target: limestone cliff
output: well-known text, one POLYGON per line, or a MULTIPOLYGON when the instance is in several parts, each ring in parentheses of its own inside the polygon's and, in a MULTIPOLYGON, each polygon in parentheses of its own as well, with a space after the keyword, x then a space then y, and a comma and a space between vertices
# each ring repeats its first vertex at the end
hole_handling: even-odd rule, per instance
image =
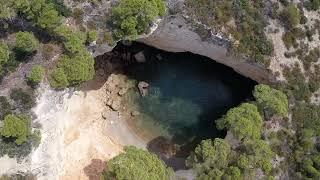
POLYGON ((268 82, 273 81, 273 76, 267 69, 256 63, 247 61, 243 59, 234 57, 229 54, 227 48, 228 42, 222 38, 218 36, 212 35, 210 31, 209 37, 203 39, 187 22, 185 18, 179 15, 165 17, 159 25, 156 31, 154 31, 151 35, 144 38, 137 40, 154 47, 168 51, 173 52, 190 52, 201 55, 206 56, 216 61, 232 68, 239 73, 243 75, 259 82, 268 82))

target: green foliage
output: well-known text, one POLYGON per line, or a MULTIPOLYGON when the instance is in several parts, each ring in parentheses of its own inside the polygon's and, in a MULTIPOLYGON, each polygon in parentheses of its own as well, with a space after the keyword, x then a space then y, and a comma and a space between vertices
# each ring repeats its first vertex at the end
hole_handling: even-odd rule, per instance
POLYGON ((26 19, 30 20, 41 28, 51 31, 56 27, 61 24, 62 17, 56 9, 57 8, 56 4, 55 4, 51 2, 56 0, 16 0, 14 3, 14 7, 16 11, 18 14, 22 14, 26 19))
POLYGON ((10 57, 10 52, 9 48, 6 43, 5 43, 1 41, 0 42, 0 73, 2 69, 2 67, 3 65, 8 62, 8 61, 10 57))
POLYGON ((270 173, 272 169, 272 165, 271 160, 274 155, 269 145, 263 140, 247 140, 249 141, 245 141, 245 145, 246 151, 249 156, 248 156, 251 160, 257 167, 262 168, 264 172, 269 173, 270 173))
POLYGON ((44 73, 45 73, 45 71, 43 67, 39 65, 37 65, 33 67, 29 76, 28 75, 28 80, 32 85, 36 85, 40 83, 42 81, 44 73))
POLYGON ((63 88, 68 86, 69 84, 67 77, 64 72, 62 68, 56 68, 56 70, 55 68, 50 76, 50 85, 55 88, 63 88))
POLYGON ((255 86, 254 92, 253 94, 255 98, 259 108, 266 113, 270 114, 271 115, 276 115, 281 117, 285 117, 288 116, 289 106, 288 100, 286 95, 282 92, 278 90, 274 89, 267 85, 261 85, 263 84, 255 86))
POLYGON ((121 0, 117 6, 112 8, 112 15, 111 19, 114 26, 114 34, 118 39, 125 38, 134 39, 138 35, 146 32, 153 21, 159 16, 164 15, 165 11, 165 5, 163 0, 121 0))
POLYGON ((37 25, 44 29, 51 30, 52 30, 61 24, 62 19, 58 12, 59 11, 56 11, 52 3, 48 5, 44 6, 40 14, 40 15, 37 19, 37 25))
POLYGON ((281 16, 285 24, 290 28, 296 27, 300 22, 301 16, 300 11, 294 4, 290 4, 282 11, 281 16))
POLYGON ((233 43, 230 50, 236 55, 240 55, 251 60, 267 66, 269 65, 269 61, 268 56, 271 56, 273 52, 273 45, 266 35, 264 29, 267 25, 267 21, 264 14, 265 2, 260 0, 256 1, 252 0, 241 0, 243 1, 233 0, 218 1, 204 0, 197 1, 191 0, 187 0, 186 5, 187 11, 191 17, 215 29, 218 26, 222 26, 227 31, 225 36, 228 37, 231 33, 236 42, 233 43))
POLYGON ((247 103, 244 103, 239 106, 235 108, 230 109, 225 116, 220 119, 216 121, 218 130, 219 129, 223 129, 225 128, 229 130, 240 140, 242 140, 246 138, 251 139, 260 139, 261 135, 262 125, 262 119, 259 113, 258 109, 255 105, 247 103))
POLYGON ((59 61, 58 67, 62 69, 67 78, 69 85, 76 85, 82 82, 92 79, 95 73, 94 68, 94 60, 92 56, 87 52, 85 51, 84 53, 78 54, 74 56, 66 56, 62 57, 59 61))
POLYGON ((171 169, 167 168, 165 164, 156 155, 146 151, 138 149, 132 146, 127 146, 129 147, 125 147, 125 153, 123 153, 110 160, 107 164, 107 168, 103 174, 102 179, 106 179, 128 180, 126 179, 137 180, 145 179, 152 180, 169 180, 173 173, 171 169))
POLYGON ((265 141, 261 140, 249 140, 245 141, 237 151, 234 151, 226 140, 220 139, 215 139, 214 141, 210 140, 203 140, 196 148, 194 152, 188 157, 186 162, 188 167, 192 167, 197 174, 197 179, 240 179, 249 179, 253 178, 249 173, 260 168, 267 174, 271 173, 272 167, 271 161, 274 155, 269 146, 265 141))
POLYGON ((1 0, 0 3, 0 19, 8 19, 13 18, 16 14, 14 7, 13 9, 14 2, 9 0, 1 0))
POLYGON ((231 154, 231 148, 229 144, 226 140, 216 138, 213 142, 211 139, 207 140, 203 140, 196 148, 194 152, 189 156, 186 162, 187 166, 196 168, 197 173, 203 175, 201 176, 205 176, 209 174, 211 170, 210 167, 214 167, 218 169, 224 168, 228 165, 230 156, 231 154), (205 165, 197 167, 197 165, 202 165, 200 164, 204 164, 205 165))
POLYGON ((320 107, 316 105, 311 105, 306 103, 302 103, 302 102, 296 105, 293 110, 293 114, 292 118, 294 122, 298 127, 299 128, 306 128, 311 129, 315 132, 317 136, 320 135, 320 107))
POLYGON ((93 31, 88 31, 87 36, 87 43, 90 43, 96 40, 97 40, 98 34, 99 33, 95 30, 91 30, 93 31))
POLYGON ((4 124, 2 129, 1 130, 1 135, 7 138, 11 138, 9 137, 15 138, 15 142, 17 145, 21 145, 23 143, 27 141, 27 137, 30 133, 30 129, 29 126, 30 120, 24 117, 18 117, 14 115, 10 114, 11 115, 7 115, 4 119, 4 124))
POLYGON ((87 37, 85 33, 78 31, 73 31, 67 26, 63 25, 56 28, 55 31, 58 35, 64 38, 64 46, 67 51, 72 54, 75 54, 80 53, 84 51, 86 51, 85 46, 85 44, 87 37))
POLYGON ((305 7, 309 10, 311 10, 315 11, 319 9, 320 5, 320 0, 309 0, 304 3, 305 7))
POLYGON ((34 33, 28 32, 23 32, 19 31, 21 32, 16 33, 16 40, 15 47, 18 51, 26 53, 31 53, 35 51, 39 48, 39 43, 38 41, 33 34, 34 33))

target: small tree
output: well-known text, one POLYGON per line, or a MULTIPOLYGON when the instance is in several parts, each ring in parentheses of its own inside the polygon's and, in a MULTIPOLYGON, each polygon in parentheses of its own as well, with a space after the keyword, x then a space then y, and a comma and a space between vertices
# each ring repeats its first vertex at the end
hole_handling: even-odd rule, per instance
POLYGON ((282 16, 282 18, 286 24, 289 28, 292 28, 296 26, 300 23, 301 15, 299 10, 295 5, 291 3, 290 5, 285 8, 284 9, 281 14, 282 16))
POLYGON ((262 123, 262 117, 261 117, 259 112, 257 106, 247 103, 243 103, 238 107, 230 109, 224 117, 216 121, 218 130, 219 129, 223 129, 225 128, 229 130, 240 140, 242 140, 246 138, 253 139, 258 139, 261 137, 262 123))
POLYGON ((39 43, 38 41, 33 34, 34 33, 28 32, 20 32, 16 33, 16 44, 15 46, 18 51, 25 53, 31 53, 35 51, 39 48, 39 43))
POLYGON ((117 7, 112 8, 112 21, 115 26, 115 30, 114 33, 117 38, 134 38, 138 35, 146 32, 152 22, 159 16, 164 15, 165 11, 165 5, 163 0, 121 0, 117 7))
POLYGON ((2 65, 6 63, 6 61, 7 63, 10 57, 10 52, 9 48, 6 43, 5 43, 1 41, 0 42, 0 73, 2 69, 2 65))
POLYGON ((30 74, 29 74, 28 78, 28 82, 32 84, 30 85, 36 85, 40 83, 42 81, 43 77, 45 71, 43 67, 39 65, 37 65, 33 67, 30 74))
POLYGON ((271 115, 276 115, 282 117, 284 117, 288 115, 289 107, 288 99, 286 95, 282 92, 278 90, 274 89, 267 85, 257 85, 258 86, 255 86, 254 92, 253 94, 257 102, 260 109, 266 112, 271 115))
POLYGON ((27 118, 23 117, 18 117, 12 114, 5 116, 3 128, 1 130, 1 135, 7 138, 15 138, 15 143, 19 145, 27 141, 27 137, 30 133, 30 129, 29 126, 30 122, 27 118))
POLYGON ((153 180, 169 180, 173 173, 171 169, 167 168, 163 161, 159 159, 156 155, 146 151, 137 148, 132 146, 128 146, 130 147, 125 147, 125 152, 119 155, 107 162, 107 168, 104 172, 101 178, 107 180, 107 179, 128 180, 128 179, 135 180, 140 180, 144 179, 153 180))
POLYGON ((92 79, 95 73, 94 68, 94 59, 88 52, 84 51, 83 52, 78 54, 74 56, 65 56, 61 58, 59 62, 58 67, 63 69, 64 74, 65 74, 70 85, 75 85, 91 79, 92 79))
POLYGON ((69 84, 67 77, 64 72, 62 68, 56 68, 52 73, 50 76, 50 85, 54 88, 64 88, 68 86, 69 84))

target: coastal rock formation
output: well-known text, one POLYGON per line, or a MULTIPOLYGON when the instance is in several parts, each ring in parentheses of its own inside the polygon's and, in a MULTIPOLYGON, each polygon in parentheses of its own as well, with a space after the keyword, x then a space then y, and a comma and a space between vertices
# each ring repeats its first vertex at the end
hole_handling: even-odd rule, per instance
POLYGON ((268 82, 273 81, 273 76, 267 69, 256 63, 250 62, 244 59, 240 59, 232 56, 228 54, 227 45, 222 38, 212 35, 208 38, 204 40, 198 33, 191 29, 192 28, 187 22, 183 16, 177 15, 164 18, 160 24, 155 32, 149 36, 138 40, 139 41, 154 47, 168 51, 173 52, 190 52, 201 55, 206 56, 216 61, 232 68, 239 73, 243 75, 259 82, 268 82))
POLYGON ((148 93, 149 84, 146 82, 142 81, 138 83, 138 88, 140 93, 142 97, 146 96, 148 93))

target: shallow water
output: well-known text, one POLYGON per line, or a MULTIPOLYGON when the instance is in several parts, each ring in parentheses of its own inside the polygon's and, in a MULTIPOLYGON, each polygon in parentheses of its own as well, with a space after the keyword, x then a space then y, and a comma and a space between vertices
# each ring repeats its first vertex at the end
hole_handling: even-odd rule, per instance
POLYGON ((144 49, 147 59, 147 63, 135 63, 127 68, 126 73, 131 79, 138 81, 144 81, 150 84, 149 92, 147 96, 141 97, 137 90, 130 92, 126 99, 142 113, 142 114, 134 119, 133 124, 141 131, 151 134, 155 137, 162 136, 172 139, 174 143, 181 145, 185 145, 192 142, 195 143, 202 139, 218 137, 225 137, 225 132, 216 130, 214 121, 222 116, 229 109, 243 102, 251 99, 251 93, 255 82, 236 73, 232 69, 217 63, 207 58, 189 53, 169 53, 138 44, 127 48, 127 50, 136 52, 144 49))

